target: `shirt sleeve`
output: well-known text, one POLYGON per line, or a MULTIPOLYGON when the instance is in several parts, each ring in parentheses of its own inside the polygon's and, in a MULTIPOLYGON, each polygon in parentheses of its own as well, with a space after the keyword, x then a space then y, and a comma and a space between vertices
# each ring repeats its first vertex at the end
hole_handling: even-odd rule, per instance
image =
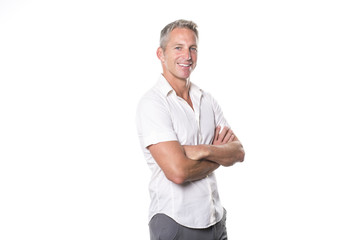
POLYGON ((220 106, 216 100, 211 96, 210 95, 211 99, 212 105, 215 116, 215 120, 216 126, 221 126, 222 129, 225 126, 230 128, 230 126, 226 120, 224 116, 223 112, 220 106))
POLYGON ((168 141, 178 141, 177 136, 173 128, 173 126, 170 113, 164 102, 159 99, 151 98, 143 98, 139 103, 137 111, 136 120, 139 138, 141 143, 144 148, 156 143, 168 141))

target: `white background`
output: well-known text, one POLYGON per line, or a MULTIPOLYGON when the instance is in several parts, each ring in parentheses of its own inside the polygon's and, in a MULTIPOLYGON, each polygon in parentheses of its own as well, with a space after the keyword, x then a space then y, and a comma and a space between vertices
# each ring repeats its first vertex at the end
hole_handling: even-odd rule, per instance
POLYGON ((135 108, 140 96, 155 83, 161 69, 155 54, 161 29, 169 22, 181 18, 193 20, 199 25, 200 37, 198 66, 191 79, 218 99, 229 122, 245 146, 246 161, 233 167, 218 169, 217 176, 222 201, 228 212, 228 233, 231 239, 257 240, 264 239, 360 239, 359 148, 360 138, 359 95, 360 33, 360 10, 355 1, 322 1, 318 0, 290 1, 178 1, 87 1, 83 0, 43 1, 38 0, 20 1, 0 0, 0 239, 148 239, 147 214, 149 199, 147 188, 150 174, 140 149, 135 126, 135 108))

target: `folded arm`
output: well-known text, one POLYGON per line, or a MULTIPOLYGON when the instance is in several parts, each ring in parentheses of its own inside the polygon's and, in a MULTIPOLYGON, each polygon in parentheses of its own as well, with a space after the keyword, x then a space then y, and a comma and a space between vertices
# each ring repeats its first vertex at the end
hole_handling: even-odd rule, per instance
POLYGON ((150 145, 148 148, 153 157, 163 171, 166 177, 171 181, 177 184, 183 184, 187 182, 198 180, 202 179, 215 170, 219 167, 218 163, 212 161, 204 160, 194 161, 186 156, 185 153, 184 147, 180 145, 178 141, 168 141, 150 145))
POLYGON ((201 160, 205 159, 219 164, 223 166, 231 166, 237 162, 242 162, 244 159, 245 153, 242 145, 235 135, 232 130, 226 127, 220 132, 220 127, 217 127, 215 133, 213 145, 204 145, 206 144, 198 145, 191 145, 183 146, 187 157, 194 160, 201 160))
POLYGON ((193 181, 202 179, 215 170, 221 165, 226 166, 230 166, 237 162, 242 162, 244 159, 244 152, 242 144, 240 142, 230 129, 226 127, 220 132, 220 127, 217 127, 215 131, 215 136, 212 145, 208 145, 204 144, 200 145, 189 145, 181 146, 178 141, 170 141, 157 143, 149 146, 148 148, 153 157, 163 171, 166 177, 171 181, 177 184, 182 184, 193 181))

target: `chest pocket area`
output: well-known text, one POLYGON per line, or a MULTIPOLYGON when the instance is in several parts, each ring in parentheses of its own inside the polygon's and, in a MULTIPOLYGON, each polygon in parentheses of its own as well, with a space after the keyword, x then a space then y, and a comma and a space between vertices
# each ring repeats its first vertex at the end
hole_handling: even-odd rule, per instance
POLYGON ((199 131, 199 124, 198 124, 195 112, 192 110, 190 106, 186 105, 188 103, 184 102, 178 102, 176 108, 177 109, 172 109, 171 114, 172 121, 174 130, 177 135, 178 140, 181 145, 190 145, 199 144, 199 137, 198 139, 199 131))
POLYGON ((177 135, 179 143, 182 145, 190 145, 207 144, 211 144, 214 136, 215 130, 215 117, 214 112, 210 104, 204 104, 199 108, 198 112, 194 111, 185 102, 179 104, 176 109, 176 111, 170 111, 173 113, 171 114, 174 130, 177 135))
POLYGON ((202 140, 201 141, 202 144, 211 144, 213 140, 215 133, 215 129, 216 125, 215 120, 215 115, 211 105, 206 104, 202 104, 201 108, 200 109, 200 132, 202 140))

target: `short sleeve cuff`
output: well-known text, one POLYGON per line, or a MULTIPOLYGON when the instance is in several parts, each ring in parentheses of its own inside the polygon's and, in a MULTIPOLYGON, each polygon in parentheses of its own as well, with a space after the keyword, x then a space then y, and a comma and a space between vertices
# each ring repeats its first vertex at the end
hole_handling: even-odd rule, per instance
POLYGON ((144 146, 145 148, 153 144, 156 144, 160 142, 173 141, 178 141, 178 139, 175 133, 171 132, 160 132, 162 133, 156 132, 154 132, 147 136, 143 136, 143 140, 144 146))

